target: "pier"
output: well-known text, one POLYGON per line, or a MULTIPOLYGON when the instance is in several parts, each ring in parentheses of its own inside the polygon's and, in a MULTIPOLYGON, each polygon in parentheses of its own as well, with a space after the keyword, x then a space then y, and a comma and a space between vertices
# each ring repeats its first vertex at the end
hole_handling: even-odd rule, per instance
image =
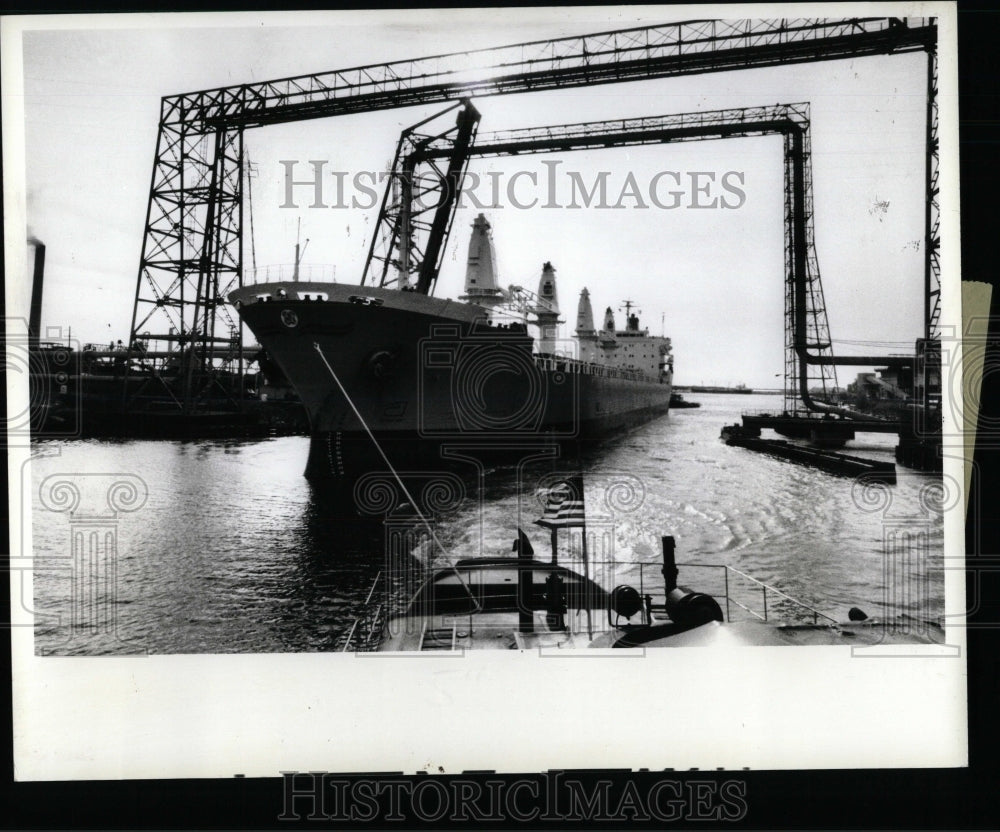
MULTIPOLYGON (((860 415, 855 420, 830 415, 818 416, 785 413, 779 414, 742 414, 742 437, 759 437, 762 430, 769 429, 782 436, 809 441, 819 449, 832 449, 841 447, 861 433, 897 434, 899 440, 895 450, 896 463, 905 467, 924 472, 940 472, 942 467, 940 427, 924 424, 925 410, 917 409, 910 420, 882 419, 860 415)), ((752 443, 739 445, 760 451, 765 449, 752 443)), ((798 461, 809 462, 804 456, 798 461)))
POLYGON ((832 474, 850 477, 863 477, 867 480, 893 484, 897 483, 894 463, 878 461, 822 449, 805 447, 783 440, 761 439, 759 430, 732 425, 723 428, 721 434, 727 445, 750 449, 796 463, 809 465, 832 474))
POLYGON ((842 437, 846 440, 853 439, 857 433, 900 433, 906 424, 900 421, 863 417, 856 419, 788 414, 775 415, 761 414, 744 414, 742 418, 743 426, 750 429, 772 429, 783 436, 815 440, 836 439, 842 437))

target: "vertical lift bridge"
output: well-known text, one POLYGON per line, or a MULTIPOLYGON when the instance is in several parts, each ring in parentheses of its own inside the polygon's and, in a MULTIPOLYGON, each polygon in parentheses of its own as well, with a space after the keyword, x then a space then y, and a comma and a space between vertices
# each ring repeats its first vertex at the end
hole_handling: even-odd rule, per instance
MULTIPOLYGON (((243 283, 243 131, 273 124, 468 98, 827 60, 920 51, 928 55, 928 93, 925 243, 925 336, 937 335, 940 290, 937 182, 936 24, 933 19, 856 18, 848 19, 703 20, 628 29, 387 63, 163 97, 126 364, 131 367, 140 343, 152 351, 160 344, 176 354, 184 379, 177 405, 185 413, 196 411, 221 370, 242 360, 242 329, 224 303, 228 293, 243 283)), ((455 163, 461 166, 461 146, 471 146, 475 125, 459 142, 455 163)), ((440 231, 447 231, 448 215, 432 218, 440 231)), ((420 274, 417 287, 430 285, 420 274)))

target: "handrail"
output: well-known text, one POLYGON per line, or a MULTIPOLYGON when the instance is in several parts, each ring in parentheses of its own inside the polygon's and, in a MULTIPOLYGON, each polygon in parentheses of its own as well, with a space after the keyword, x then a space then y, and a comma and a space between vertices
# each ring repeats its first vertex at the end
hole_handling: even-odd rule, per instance
POLYGON ((733 572, 762 587, 764 591, 765 605, 765 613, 766 611, 766 591, 768 590, 790 602, 806 609, 813 613, 815 617, 822 617, 836 624, 837 620, 820 612, 811 606, 792 597, 783 592, 760 581, 730 566, 725 566, 725 568, 733 572))
POLYGON ((566 372, 574 373, 580 375, 590 375, 634 381, 645 381, 651 383, 659 383, 659 377, 639 369, 616 367, 589 362, 569 357, 555 356, 547 354, 536 354, 534 357, 536 365, 543 370, 566 372))
MULTIPOLYGON (((728 564, 680 562, 675 565, 682 569, 721 569, 723 577, 723 590, 721 595, 710 592, 703 593, 725 603, 725 620, 732 623, 733 605, 766 624, 776 615, 776 605, 768 602, 768 593, 791 604, 811 617, 815 625, 821 620, 834 624, 840 623, 836 619, 772 586, 769 585, 728 564), (763 609, 758 611, 735 597, 730 575, 736 576, 761 589, 763 609)), ((380 636, 379 623, 386 611, 386 603, 380 603, 376 608, 356 618, 349 631, 342 652, 350 651, 355 640, 359 641, 357 652, 370 650, 380 636), (369 623, 368 631, 364 638, 358 638, 358 631, 363 622, 369 623)), ((659 574, 662 570, 662 564, 654 562, 628 562, 616 560, 591 560, 592 570, 610 566, 614 569, 638 567, 639 597, 651 596, 648 609, 665 610, 665 604, 652 604, 653 595, 665 596, 665 588, 660 581, 646 579, 645 572, 648 568, 659 574)), ((364 608, 369 609, 382 574, 379 572, 364 603, 364 608)), ((418 650, 423 650, 429 624, 426 620, 420 637, 418 650)), ((453 623, 452 649, 455 649, 457 634, 457 618, 453 623)), ((468 586, 459 574, 459 581, 469 591, 468 586)), ((457 574, 461 571, 453 565, 449 568, 457 574)), ((472 629, 472 619, 470 614, 470 634, 472 629)), ((596 573, 592 571, 591 575, 597 580, 596 573)), ((473 596, 472 601, 478 605, 477 599, 473 596)))
POLYGON ((243 272, 243 285, 249 285, 295 281, 321 283, 336 283, 336 265, 330 264, 273 264, 257 267, 245 268, 243 272))
POLYGON ((381 615, 384 608, 384 604, 379 604, 375 611, 371 621, 368 634, 366 638, 366 644, 371 643, 371 641, 375 636, 381 619, 381 615))
POLYGON ((358 616, 354 621, 349 631, 341 652, 348 652, 352 642, 354 634, 361 619, 358 616))
MULTIPOLYGON (((727 564, 697 563, 676 563, 679 568, 702 568, 723 570, 723 594, 713 597, 725 600, 727 621, 731 620, 731 604, 736 606, 766 622, 772 617, 768 611, 768 592, 785 600, 811 615, 815 624, 821 618, 832 623, 838 623, 836 619, 772 586, 768 585, 738 569, 727 564), (763 615, 735 599, 731 590, 729 578, 730 572, 761 588, 762 593, 763 615)), ((644 570, 650 568, 660 571, 661 565, 657 563, 639 563, 631 564, 612 561, 607 563, 623 566, 628 565, 639 567, 640 586, 645 587, 644 570)))
POLYGON ((730 599, 727 595, 726 601, 727 603, 727 620, 732 620, 728 609, 730 601, 741 609, 765 622, 767 621, 766 610, 763 614, 759 613, 745 605, 734 599, 730 599))
MULTIPOLYGON (((383 573, 380 569, 373 581, 362 607, 363 613, 355 619, 348 633, 341 652, 349 651, 359 624, 365 619, 370 607, 372 599, 378 586, 383 573)), ((365 648, 370 645, 374 636, 384 604, 380 604, 371 615, 371 620, 368 634, 365 640, 365 648)))

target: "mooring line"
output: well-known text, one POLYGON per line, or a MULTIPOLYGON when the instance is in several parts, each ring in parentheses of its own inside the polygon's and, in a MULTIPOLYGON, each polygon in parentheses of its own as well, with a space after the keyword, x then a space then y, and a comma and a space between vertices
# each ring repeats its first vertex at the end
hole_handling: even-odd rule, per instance
MULTIPOLYGON (((441 552, 446 552, 445 548, 438 538, 432 525, 423 514, 398 473, 390 461, 376 438, 351 398, 323 352, 318 342, 313 342, 313 346, 333 379, 386 465, 394 477, 419 518, 427 528, 434 542, 441 552)), ((468 595, 477 610, 481 610, 482 606, 464 580, 456 567, 452 563, 451 568, 468 595)))

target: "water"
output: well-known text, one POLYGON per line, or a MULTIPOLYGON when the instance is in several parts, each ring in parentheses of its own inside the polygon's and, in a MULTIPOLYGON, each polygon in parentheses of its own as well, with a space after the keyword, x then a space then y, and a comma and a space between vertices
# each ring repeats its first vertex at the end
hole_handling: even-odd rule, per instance
MULTIPOLYGON (((37 443, 32 471, 37 653, 65 654, 319 651, 337 649, 383 563, 385 531, 379 520, 342 520, 302 476, 309 444, 306 437, 285 437, 266 440, 222 442, 91 441, 37 443), (89 575, 71 556, 73 531, 87 542, 94 533, 115 552, 89 575), (126 481, 134 491, 118 498, 118 514, 109 507, 106 488, 114 481, 126 481), (74 482, 82 494, 76 509, 60 501, 59 480, 74 482)), ((659 563, 661 534, 676 536, 679 562, 731 565, 841 620, 852 605, 874 614, 935 619, 943 613, 943 578, 933 567, 943 552, 940 479, 898 468, 898 485, 862 490, 853 481, 722 444, 720 427, 737 421, 741 411, 775 409, 782 400, 773 396, 698 394, 701 409, 678 410, 619 439, 577 463, 585 473, 588 517, 609 530, 593 559, 605 556, 659 563), (920 534, 927 554, 910 561, 905 577, 887 570, 887 541, 920 534)), ((531 525, 542 509, 533 492, 544 467, 531 469, 520 486, 513 471, 490 472, 482 500, 471 482, 441 517, 436 533, 443 552, 424 546, 437 560, 509 552, 519 523, 529 533, 540 556, 548 555, 548 532, 531 525)), ((863 435, 846 449, 852 453, 891 461, 895 436, 863 435)), ((687 570, 681 579, 694 584, 696 570, 687 570)), ((556 461, 557 470, 576 467, 556 461)))

